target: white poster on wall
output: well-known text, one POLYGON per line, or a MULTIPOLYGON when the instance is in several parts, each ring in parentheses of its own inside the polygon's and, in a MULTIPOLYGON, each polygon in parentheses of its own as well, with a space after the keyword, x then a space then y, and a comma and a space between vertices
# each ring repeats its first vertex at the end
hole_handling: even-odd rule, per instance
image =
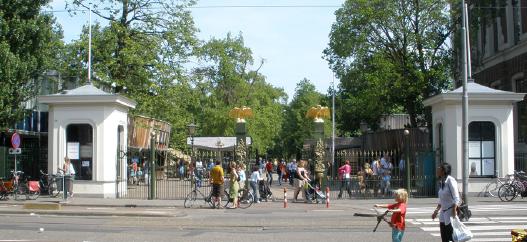
POLYGON ((67 145, 67 157, 71 159, 79 159, 79 149, 80 147, 79 142, 68 142, 67 145))

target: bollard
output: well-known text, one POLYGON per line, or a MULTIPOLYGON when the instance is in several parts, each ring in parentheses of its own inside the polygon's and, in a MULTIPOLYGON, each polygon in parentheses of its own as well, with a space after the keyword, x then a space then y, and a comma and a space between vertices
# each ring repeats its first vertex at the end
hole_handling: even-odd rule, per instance
POLYGON ((287 188, 284 187, 284 208, 287 208, 287 188))
POLYGON ((329 202, 330 202, 329 198, 330 194, 330 190, 329 187, 326 187, 326 208, 329 208, 329 202))

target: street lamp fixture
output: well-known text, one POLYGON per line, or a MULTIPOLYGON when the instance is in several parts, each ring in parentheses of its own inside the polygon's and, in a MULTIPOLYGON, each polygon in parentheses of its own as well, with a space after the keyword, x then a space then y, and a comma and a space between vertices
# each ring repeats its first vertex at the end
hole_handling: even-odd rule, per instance
POLYGON ((194 124, 194 123, 190 123, 192 124, 187 125, 188 131, 189 137, 190 135, 191 147, 191 163, 193 162, 194 150, 193 146, 194 144, 194 136, 196 129, 197 125, 194 124))

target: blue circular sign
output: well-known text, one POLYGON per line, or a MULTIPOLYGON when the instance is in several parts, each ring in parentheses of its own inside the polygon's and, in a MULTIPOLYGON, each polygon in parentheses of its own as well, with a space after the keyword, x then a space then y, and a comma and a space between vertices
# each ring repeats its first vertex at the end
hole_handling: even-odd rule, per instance
POLYGON ((11 143, 13 148, 19 148, 21 142, 20 135, 18 133, 14 133, 11 138, 11 143))

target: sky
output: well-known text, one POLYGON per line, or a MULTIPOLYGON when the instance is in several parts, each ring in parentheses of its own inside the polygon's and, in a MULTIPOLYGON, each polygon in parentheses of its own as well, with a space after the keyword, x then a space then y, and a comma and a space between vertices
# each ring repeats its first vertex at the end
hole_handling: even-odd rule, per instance
MULTIPOLYGON (((235 35, 242 33, 246 46, 252 50, 255 63, 259 64, 262 58, 265 62, 260 71, 273 86, 283 88, 288 95, 290 102, 293 97, 297 83, 304 78, 309 79, 315 86, 318 91, 325 94, 333 80, 333 74, 326 61, 322 58, 322 51, 327 47, 331 26, 335 20, 334 12, 342 5, 345 0, 198 0, 196 7, 191 9, 196 26, 200 31, 197 37, 202 40, 207 40, 211 38, 225 38, 229 32, 235 35), (244 7, 246 6, 261 6, 259 7, 244 7), (224 6, 219 8, 210 6, 224 6)), ((79 38, 83 24, 88 24, 88 13, 80 13, 72 17, 66 12, 61 12, 65 7, 65 0, 53 0, 51 5, 58 22, 62 27, 64 32, 64 40, 68 42, 79 38)), ((104 22, 92 14, 92 21, 104 22)), ((335 80, 335 86, 339 82, 335 80)))

